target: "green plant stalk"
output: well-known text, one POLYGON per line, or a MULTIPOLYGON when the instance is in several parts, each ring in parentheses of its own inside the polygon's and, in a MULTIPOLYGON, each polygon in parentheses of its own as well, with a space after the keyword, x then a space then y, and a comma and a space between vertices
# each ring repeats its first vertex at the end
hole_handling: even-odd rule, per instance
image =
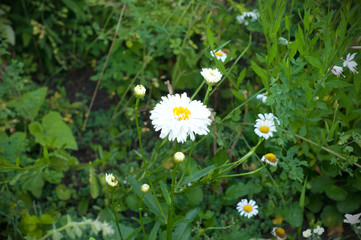
POLYGON ((119 234, 122 240, 123 240, 123 238, 120 228, 119 223, 116 212, 115 213, 115 209, 114 198, 113 189, 111 189, 111 204, 112 202, 111 206, 115 221, 119 234))
POLYGON ((263 165, 263 166, 253 171, 245 173, 236 174, 230 175, 225 175, 219 176, 216 178, 224 178, 237 177, 242 176, 251 175, 258 172, 263 169, 268 165, 266 164, 263 165))
MULTIPOLYGON (((179 188, 179 185, 182 181, 185 175, 185 173, 188 168, 189 163, 193 149, 196 144, 197 143, 193 142, 191 148, 190 147, 190 152, 186 160, 185 167, 180 179, 178 182, 177 187, 176 185, 176 189, 179 188)), ((181 152, 185 152, 187 151, 183 151, 181 152)))
POLYGON ((210 93, 212 90, 212 86, 210 85, 208 85, 207 91, 205 96, 204 99, 203 104, 206 105, 207 105, 209 99, 210 93))
POLYGON ((358 237, 358 239, 360 239, 361 240, 361 236, 359 231, 356 226, 356 224, 353 224, 352 227, 353 231, 355 232, 358 237))
POLYGON ((141 202, 141 204, 139 210, 139 216, 141 225, 144 238, 144 240, 146 240, 147 239, 145 230, 143 220, 142 213, 143 203, 144 193, 142 193, 141 202))
POLYGON ((170 196, 171 202, 168 210, 168 214, 167 231, 167 240, 171 240, 172 238, 173 219, 174 209, 173 211, 174 205, 174 191, 175 179, 176 177, 179 164, 176 163, 175 167, 172 171, 171 189, 170 196))
POLYGON ((157 196, 153 185, 149 174, 148 169, 147 161, 146 161, 142 145, 141 136, 141 130, 139 126, 138 117, 138 107, 140 99, 141 98, 137 98, 136 101, 134 115, 135 113, 135 118, 137 131, 139 144, 141 152, 143 163, 149 184, 152 190, 152 192, 156 200, 158 207, 160 210, 165 221, 167 222, 167 219, 160 204, 157 196))
POLYGON ((198 93, 205 83, 205 81, 202 81, 202 82, 191 97, 190 99, 193 100, 194 98, 198 93))

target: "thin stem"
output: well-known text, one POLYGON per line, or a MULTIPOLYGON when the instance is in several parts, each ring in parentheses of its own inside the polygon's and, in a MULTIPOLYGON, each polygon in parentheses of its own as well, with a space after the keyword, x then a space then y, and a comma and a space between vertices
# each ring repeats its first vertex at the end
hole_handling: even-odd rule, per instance
POLYGON ((258 172, 267 166, 265 163, 263 166, 255 170, 250 172, 237 174, 229 175, 223 175, 216 178, 223 178, 236 177, 250 175, 258 172))
POLYGON ((168 215, 167 230, 167 240, 171 240, 172 238, 173 217, 174 209, 174 196, 175 180, 177 173, 177 171, 179 164, 176 164, 174 169, 172 171, 171 189, 170 197, 171 201, 168 211, 168 215))
POLYGON ((207 105, 210 93, 212 90, 212 86, 210 85, 209 84, 207 90, 203 103, 205 105, 207 105))
POLYGON ((142 214, 143 203, 144 193, 142 193, 141 202, 141 204, 139 210, 139 216, 141 225, 144 238, 142 238, 146 240, 147 239, 145 230, 143 221, 142 214))
MULTIPOLYGON (((178 182, 177 187, 176 185, 176 190, 179 186, 179 185, 182 181, 188 168, 188 167, 190 160, 193 149, 196 144, 197 143, 193 142, 191 148, 190 147, 190 152, 186 160, 185 167, 180 179, 178 182)), ((181 152, 185 152, 187 151, 183 151, 181 152)))
POLYGON ((112 210, 115 220, 116 225, 120 236, 122 240, 123 240, 123 238, 120 228, 119 223, 116 212, 115 211, 115 206, 114 202, 113 189, 111 189, 111 194, 112 210))
POLYGON ((195 99, 194 98, 198 93, 205 83, 205 81, 202 81, 202 82, 194 93, 191 97, 191 100, 195 99))

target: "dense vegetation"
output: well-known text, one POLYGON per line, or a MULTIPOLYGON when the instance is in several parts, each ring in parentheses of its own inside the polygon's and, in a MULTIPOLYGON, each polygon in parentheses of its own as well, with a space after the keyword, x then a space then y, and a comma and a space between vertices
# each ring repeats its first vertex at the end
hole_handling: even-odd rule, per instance
POLYGON ((0 239, 9 239, 286 239, 361 239, 360 216, 350 216, 361 212, 361 75, 358 71, 361 60, 361 6, 359 1, 284 1, 280 0, 238 1, 229 0, 217 1, 195 0, 179 1, 51 0, 6 1, 0 4, 0 239))

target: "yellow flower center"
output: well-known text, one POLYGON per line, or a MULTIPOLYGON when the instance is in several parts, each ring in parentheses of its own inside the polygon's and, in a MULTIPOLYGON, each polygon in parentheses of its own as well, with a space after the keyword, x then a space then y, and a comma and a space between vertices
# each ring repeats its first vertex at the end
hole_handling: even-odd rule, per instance
POLYGON ((245 205, 243 209, 244 211, 248 212, 248 213, 252 211, 252 206, 248 205, 245 205))
POLYGON ((218 56, 223 56, 223 53, 221 52, 216 52, 215 55, 218 56))
POLYGON ((285 235, 285 230, 283 228, 277 227, 279 228, 276 228, 275 232, 278 237, 284 238, 286 234, 285 235))
POLYGON ((187 120, 189 119, 189 115, 191 115, 191 112, 186 108, 180 107, 176 107, 173 109, 173 113, 175 117, 179 120, 187 120))
POLYGON ((265 158, 269 161, 273 163, 277 162, 277 158, 273 153, 269 153, 265 155, 265 158))
POLYGON ((268 133, 269 131, 269 127, 265 126, 262 126, 259 128, 260 132, 264 133, 268 133))

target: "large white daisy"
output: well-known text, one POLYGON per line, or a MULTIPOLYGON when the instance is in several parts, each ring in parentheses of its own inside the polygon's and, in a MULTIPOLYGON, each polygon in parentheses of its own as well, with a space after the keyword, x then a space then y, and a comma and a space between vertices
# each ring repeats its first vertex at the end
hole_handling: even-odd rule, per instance
POLYGON ((279 122, 277 118, 278 117, 276 117, 271 113, 267 114, 258 114, 259 119, 256 120, 256 124, 254 125, 255 129, 255 133, 260 137, 264 137, 266 139, 270 138, 268 137, 273 137, 273 132, 276 132, 275 123, 276 120, 279 125, 279 122))
POLYGON ((241 201, 237 203, 237 207, 236 208, 240 214, 241 216, 245 216, 245 217, 249 218, 258 214, 258 206, 257 206, 255 201, 251 199, 251 200, 248 201, 247 199, 242 199, 241 201))
POLYGON ((194 100, 192 102, 185 92, 181 95, 178 94, 163 96, 161 102, 156 105, 154 109, 151 112, 150 120, 151 119, 156 131, 161 130, 160 138, 165 138, 167 135, 170 142, 176 140, 179 142, 184 143, 189 135, 191 140, 195 140, 195 134, 206 135, 209 131, 207 127, 211 124, 211 120, 209 118, 211 114, 210 110, 200 101, 194 100))

